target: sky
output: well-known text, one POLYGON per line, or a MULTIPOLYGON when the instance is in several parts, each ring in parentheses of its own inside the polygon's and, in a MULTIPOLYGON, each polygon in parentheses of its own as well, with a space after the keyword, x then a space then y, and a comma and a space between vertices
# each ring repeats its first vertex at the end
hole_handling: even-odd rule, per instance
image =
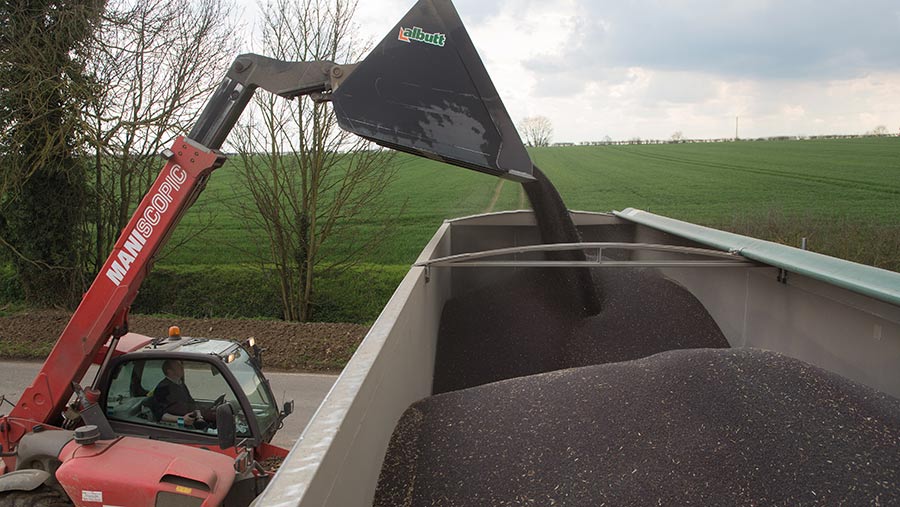
MULTIPOLYGON (((896 0, 603 0, 455 0, 455 5, 511 117, 516 123, 529 116, 547 116, 554 126, 554 142, 575 142, 611 139, 668 139, 677 131, 687 138, 731 138, 736 130, 741 138, 793 135, 862 134, 883 125, 893 134, 900 132, 900 1, 896 0)), ((414 4, 415 0, 360 0, 357 15, 361 35, 375 42, 385 36, 414 4)), ((253 0, 239 0, 250 21, 258 8, 253 0)))

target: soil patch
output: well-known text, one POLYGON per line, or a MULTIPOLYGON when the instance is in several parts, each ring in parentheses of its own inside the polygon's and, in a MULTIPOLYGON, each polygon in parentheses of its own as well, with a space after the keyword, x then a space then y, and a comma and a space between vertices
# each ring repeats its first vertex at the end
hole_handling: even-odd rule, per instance
MULTIPOLYGON (((295 323, 265 320, 208 318, 203 319, 156 317, 133 315, 129 318, 131 331, 153 337, 165 335, 169 326, 178 324, 183 336, 238 340, 239 342, 253 336, 264 350, 263 360, 267 370, 334 372, 340 371, 352 355, 368 330, 367 326, 343 323, 295 323)), ((46 358, 71 316, 70 312, 51 310, 31 310, 0 318, 0 359, 39 360, 46 358)))

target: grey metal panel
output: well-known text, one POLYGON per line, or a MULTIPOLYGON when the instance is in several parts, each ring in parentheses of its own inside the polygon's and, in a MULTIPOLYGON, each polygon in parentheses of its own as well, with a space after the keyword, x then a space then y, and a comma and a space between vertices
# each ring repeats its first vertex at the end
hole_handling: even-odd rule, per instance
MULTIPOLYGON (((462 222, 451 222, 452 255, 467 252, 471 252, 511 246, 539 245, 540 239, 536 226, 532 225, 491 226, 466 224, 462 222)), ((499 283, 515 275, 515 270, 509 269, 502 270, 490 269, 467 272, 463 270, 454 270, 452 278, 452 294, 456 295, 482 287, 499 283)), ((516 260, 540 258, 540 255, 529 255, 509 256, 509 260, 516 260)))
MULTIPOLYGON (((426 285, 423 268, 413 268, 406 276, 315 414, 274 478, 255 504, 259 506, 331 506, 338 507, 371 505, 380 467, 393 429, 403 412, 411 403, 431 394, 437 331, 441 309, 449 294, 449 273, 435 273, 426 285)), ((440 256, 449 254, 448 226, 443 226, 429 244, 422 256, 440 256)))
POLYGON ((753 273, 749 278, 746 324, 746 340, 747 346, 779 351, 896 396, 900 396, 900 311, 886 312, 881 301, 873 300, 858 308, 841 302, 844 290, 807 277, 788 277, 787 283, 781 285, 770 276, 753 273))
POLYGON ((732 346, 761 348, 780 352, 842 375, 900 398, 900 309, 874 299, 851 302, 857 294, 807 277, 789 275, 785 284, 777 281, 778 271, 773 268, 750 268, 712 273, 687 270, 667 269, 663 272, 690 290, 704 305, 720 326, 732 346))
POLYGON ((900 306, 900 273, 864 265, 825 255, 792 247, 701 226, 630 208, 616 214, 639 224, 686 238, 692 239, 712 247, 727 251, 732 250, 739 251, 744 257, 819 280, 873 297, 900 306))
POLYGON ((29 469, 23 469, 10 472, 0 476, 0 492, 15 491, 31 491, 37 488, 46 482, 52 475, 48 472, 43 470, 29 469))
MULTIPOLYGON (((664 274, 688 289, 706 308, 714 318, 733 347, 751 347, 777 351, 834 372, 900 398, 900 308, 878 299, 795 273, 790 273, 779 282, 780 269, 772 267, 760 268, 733 268, 717 270, 663 269, 664 274)), ((635 241, 648 241, 672 244, 678 242, 690 247, 699 243, 645 226, 637 226, 635 241)), ((640 252, 635 255, 647 260, 661 257, 656 252, 640 252)))
MULTIPOLYGON (((533 210, 509 210, 461 217, 447 220, 446 222, 455 225, 480 226, 536 226, 533 210)), ((626 224, 631 222, 620 218, 612 213, 606 213, 583 211, 569 211, 579 228, 595 225, 626 224)))
MULTIPOLYGON (((452 255, 468 252, 475 252, 499 248, 541 244, 540 234, 536 226, 533 212, 529 210, 519 210, 477 215, 446 221, 451 227, 452 255)), ((607 213, 572 212, 573 217, 578 225, 579 231, 584 241, 632 241, 635 224, 607 213)), ((480 268, 476 270, 457 270, 452 277, 453 294, 457 295, 464 292, 502 282, 516 274, 514 269, 502 269, 480 268)), ((540 254, 527 254, 523 255, 511 256, 506 260, 537 260, 545 258, 540 254)))

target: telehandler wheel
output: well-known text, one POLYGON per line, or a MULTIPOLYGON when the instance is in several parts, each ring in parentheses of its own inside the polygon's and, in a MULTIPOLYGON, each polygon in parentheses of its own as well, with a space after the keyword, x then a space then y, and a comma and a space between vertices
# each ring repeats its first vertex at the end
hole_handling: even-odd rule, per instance
POLYGON ((0 493, 0 507, 73 507, 74 505, 65 494, 46 485, 42 485, 31 491, 12 491, 0 493))

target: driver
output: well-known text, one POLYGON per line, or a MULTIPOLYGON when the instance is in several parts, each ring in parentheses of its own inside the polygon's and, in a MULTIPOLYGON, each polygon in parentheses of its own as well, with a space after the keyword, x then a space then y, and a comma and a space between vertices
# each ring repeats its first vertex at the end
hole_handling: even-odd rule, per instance
MULTIPOLYGON (((159 382, 153 392, 153 401, 151 405, 154 417, 157 421, 175 423, 180 427, 185 427, 199 429, 204 429, 209 426, 206 422, 202 411, 198 409, 197 405, 184 381, 184 367, 181 360, 173 359, 164 360, 162 368, 165 378, 159 382)), ((209 419, 214 422, 214 414, 208 413, 209 419)))

